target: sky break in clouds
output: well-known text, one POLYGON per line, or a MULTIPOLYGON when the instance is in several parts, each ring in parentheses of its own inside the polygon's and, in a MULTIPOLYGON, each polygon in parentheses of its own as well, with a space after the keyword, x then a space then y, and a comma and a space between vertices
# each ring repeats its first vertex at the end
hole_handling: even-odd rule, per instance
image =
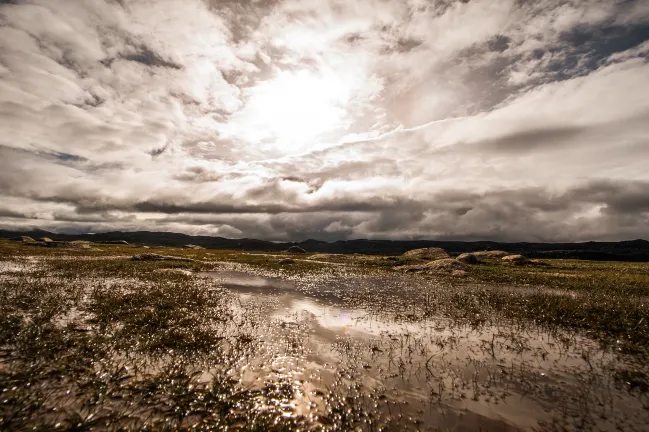
POLYGON ((607 0, 560 1, 280 0, 1 0, 0 5, 0 228, 35 227, 64 232, 142 229, 277 240, 371 238, 486 239, 516 241, 568 241, 649 238, 649 1, 607 0))

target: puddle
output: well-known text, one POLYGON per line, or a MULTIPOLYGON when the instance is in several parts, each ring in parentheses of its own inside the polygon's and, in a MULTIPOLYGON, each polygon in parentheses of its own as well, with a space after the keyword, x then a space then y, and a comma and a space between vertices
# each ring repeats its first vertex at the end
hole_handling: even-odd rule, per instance
POLYGON ((476 327, 459 325, 442 316, 405 320, 397 307, 372 307, 372 288, 386 292, 398 290, 404 280, 364 279, 360 282, 351 280, 295 281, 237 271, 201 273, 236 295, 233 311, 242 315, 254 313, 264 317, 265 326, 256 332, 263 345, 259 355, 242 366, 240 379, 252 386, 282 380, 291 383, 292 397, 283 401, 287 415, 306 415, 315 418, 333 409, 340 400, 350 401, 361 411, 365 405, 391 429, 474 430, 492 431, 541 429, 580 430, 642 430, 649 421, 649 402, 646 395, 631 395, 611 377, 620 360, 613 352, 603 352, 595 341, 570 333, 549 333, 533 326, 506 322, 476 327), (359 294, 369 295, 370 302, 354 302, 359 294))

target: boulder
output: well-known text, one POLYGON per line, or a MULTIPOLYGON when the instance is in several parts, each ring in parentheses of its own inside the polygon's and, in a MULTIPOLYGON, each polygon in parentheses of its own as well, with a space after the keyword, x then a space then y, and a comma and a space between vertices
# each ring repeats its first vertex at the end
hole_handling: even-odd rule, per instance
POLYGON ((301 254, 305 254, 306 252, 307 251, 302 248, 294 245, 288 248, 287 252, 292 253, 301 254))
POLYGON ((507 264, 518 265, 524 265, 529 264, 529 260, 525 257, 522 255, 518 254, 516 255, 509 255, 502 257, 502 261, 507 264))
POLYGON ((434 273, 453 273, 459 271, 465 272, 468 268, 467 264, 452 258, 446 258, 433 261, 429 263, 425 264, 426 271, 434 273))
POLYGON ((509 255, 513 255, 509 252, 498 250, 494 250, 492 251, 484 251, 472 252, 472 254, 479 258, 491 258, 493 259, 502 258, 509 255))
POLYGON ((462 262, 452 258, 444 258, 437 260, 431 261, 427 263, 418 265, 411 265, 396 267, 396 269, 408 272, 438 274, 445 274, 464 275, 469 266, 462 262))
POLYGON ((193 249, 197 250, 204 249, 202 246, 190 244, 189 244, 182 246, 185 248, 193 249))
POLYGON ((50 243, 54 241, 50 238, 46 237, 43 237, 39 239, 41 242, 50 243))
POLYGON ((446 259, 450 258, 447 252, 440 248, 422 248, 408 251, 403 254, 404 257, 413 258, 417 258, 427 260, 435 260, 446 259))
POLYGON ((456 258, 457 260, 466 264, 474 265, 480 263, 479 259, 475 254, 471 253, 463 253, 456 258))
POLYGON ((24 243, 34 243, 35 241, 34 239, 28 236, 22 236, 18 239, 24 243))
POLYGON ((129 243, 127 241, 123 240, 107 240, 105 241, 101 241, 98 243, 107 244, 114 244, 129 245, 129 243))
POLYGON ((70 242, 72 245, 72 247, 84 249, 91 249, 91 242, 82 240, 77 240, 70 242))
POLYGON ((341 255, 333 254, 321 253, 317 253, 308 257, 307 259, 312 260, 323 260, 335 258, 340 256, 341 255))
POLYGON ((151 253, 147 253, 143 254, 135 255, 130 259, 133 261, 161 261, 166 259, 168 258, 164 256, 159 254, 151 253))
POLYGON ((51 241, 45 241, 43 244, 48 247, 53 248, 71 248, 76 246, 71 242, 67 241, 55 241, 49 240, 51 241))

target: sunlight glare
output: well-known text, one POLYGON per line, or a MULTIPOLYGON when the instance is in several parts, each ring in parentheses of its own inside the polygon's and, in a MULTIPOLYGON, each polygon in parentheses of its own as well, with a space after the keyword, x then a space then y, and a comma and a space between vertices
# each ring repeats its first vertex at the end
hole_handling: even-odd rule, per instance
POLYGON ((314 141, 318 136, 346 126, 346 111, 345 106, 349 99, 350 88, 342 79, 333 73, 316 73, 308 71, 290 72, 282 71, 273 79, 256 86, 246 108, 247 115, 255 126, 255 141, 272 140, 279 150, 288 153, 314 145, 314 141))

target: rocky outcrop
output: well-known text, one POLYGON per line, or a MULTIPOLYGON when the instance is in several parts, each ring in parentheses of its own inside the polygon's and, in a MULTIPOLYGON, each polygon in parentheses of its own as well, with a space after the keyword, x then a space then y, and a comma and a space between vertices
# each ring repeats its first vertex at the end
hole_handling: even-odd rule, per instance
POLYGON ((455 258, 459 261, 463 263, 473 265, 481 263, 479 259, 475 254, 471 253, 464 253, 455 258))
POLYGON ((91 242, 87 241, 80 240, 76 240, 69 243, 73 244, 72 245, 72 247, 83 249, 91 249, 91 242))
POLYGON ((74 243, 67 241, 54 241, 50 240, 49 242, 43 242, 43 245, 50 248, 73 248, 75 247, 74 243))
POLYGON ((484 251, 472 252, 472 254, 479 258, 496 259, 502 258, 511 254, 512 253, 500 250, 493 250, 491 251, 484 251))
POLYGON ((403 254, 404 257, 421 259, 428 260, 437 260, 450 258, 449 254, 441 248, 421 248, 419 249, 415 249, 408 251, 403 254))
POLYGON ((451 258, 442 259, 436 260, 425 265, 426 271, 436 273, 452 273, 455 271, 464 271, 468 270, 468 266, 464 263, 455 259, 451 258))
POLYGON ((307 251, 298 246, 292 246, 288 248, 287 252, 297 254, 305 254, 306 252, 307 251))
POLYGON ((444 258, 437 260, 431 261, 427 263, 418 265, 411 265, 395 267, 395 269, 407 272, 437 274, 444 274, 463 275, 468 269, 468 265, 462 262, 452 258, 444 258))
POLYGON ((185 248, 191 249, 200 250, 204 249, 204 247, 197 245, 192 244, 188 244, 183 246, 185 248))
MULTIPOLYGON (((319 254, 314 254, 308 257, 307 259, 312 260, 323 260, 330 259, 338 257, 341 257, 341 255, 333 254, 317 253, 319 254)), ((343 254, 342 257, 346 257, 343 254)))
POLYGON ((523 266, 522 265, 530 264, 530 262, 527 258, 522 255, 518 254, 514 254, 516 255, 509 255, 502 257, 502 261, 507 264, 523 266))

